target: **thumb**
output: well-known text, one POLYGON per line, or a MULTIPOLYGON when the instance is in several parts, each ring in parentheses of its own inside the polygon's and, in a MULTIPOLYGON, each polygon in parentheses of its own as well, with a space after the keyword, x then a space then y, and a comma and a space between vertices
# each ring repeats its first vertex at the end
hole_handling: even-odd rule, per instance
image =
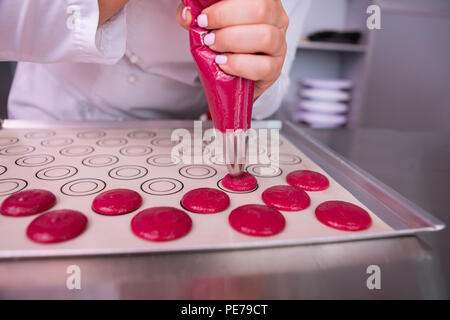
POLYGON ((190 7, 185 7, 182 3, 178 6, 176 14, 176 19, 180 26, 187 30, 188 30, 190 25, 192 21, 192 15, 190 9, 190 7))

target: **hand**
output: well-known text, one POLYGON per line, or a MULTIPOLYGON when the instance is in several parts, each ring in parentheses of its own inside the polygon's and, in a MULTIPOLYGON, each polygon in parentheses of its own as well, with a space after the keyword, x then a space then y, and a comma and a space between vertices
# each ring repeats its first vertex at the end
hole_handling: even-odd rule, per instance
MULTIPOLYGON (((209 34, 205 36, 204 41, 212 50, 221 53, 216 58, 216 62, 225 73, 256 81, 255 82, 255 99, 273 84, 280 76, 286 53, 286 32, 289 20, 280 0, 223 0, 203 10, 198 20, 200 26, 210 30, 209 34)), ((190 12, 181 4, 178 8, 176 17, 181 26, 188 29, 192 19, 190 12)))

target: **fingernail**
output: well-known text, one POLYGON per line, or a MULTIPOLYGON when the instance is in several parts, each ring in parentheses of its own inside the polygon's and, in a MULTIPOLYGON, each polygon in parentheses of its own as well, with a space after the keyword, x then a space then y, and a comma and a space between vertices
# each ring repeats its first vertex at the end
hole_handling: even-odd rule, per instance
POLYGON ((220 65, 223 65, 227 63, 227 56, 223 55, 217 55, 215 58, 215 62, 220 65))
POLYGON ((214 44, 215 40, 215 34, 213 33, 207 33, 209 34, 205 35, 204 39, 204 43, 206 46, 210 46, 214 44))
POLYGON ((185 22, 186 20, 186 11, 192 9, 188 6, 187 6, 183 8, 182 13, 182 17, 185 22))
POLYGON ((198 25, 203 28, 206 28, 208 25, 208 19, 206 14, 200 14, 197 18, 198 25))

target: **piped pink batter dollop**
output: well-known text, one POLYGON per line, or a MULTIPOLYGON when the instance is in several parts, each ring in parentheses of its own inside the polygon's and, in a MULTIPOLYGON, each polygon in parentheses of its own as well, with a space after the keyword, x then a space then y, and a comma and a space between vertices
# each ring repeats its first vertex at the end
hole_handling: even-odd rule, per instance
POLYGON ((78 211, 70 210, 54 210, 43 214, 34 219, 29 225, 26 231, 27 237, 33 241, 40 243, 56 243, 66 241, 74 238, 80 235, 86 228, 88 220, 86 216, 78 211))
POLYGON ((96 212, 103 215, 120 215, 129 213, 136 210, 141 206, 142 202, 142 197, 136 192, 132 190, 126 189, 114 189, 103 192, 94 198, 92 205, 92 209, 96 212))
POLYGON ((238 176, 233 176, 229 174, 226 175, 222 180, 222 186, 230 191, 245 192, 251 191, 257 188, 257 184, 258 186, 256 178, 252 175, 246 172, 245 172, 238 176))
POLYGON ((309 195, 304 191, 291 186, 279 185, 278 186, 274 186, 267 189, 262 193, 262 201, 269 206, 279 210, 288 211, 298 211, 306 209, 310 205, 311 201, 309 195))
POLYGON ((196 63, 200 79, 202 83, 208 103, 213 122, 215 127, 222 132, 226 132, 228 130, 235 131, 239 129, 246 130, 250 128, 251 117, 254 94, 254 82, 249 80, 229 75, 223 72, 219 66, 215 63, 215 58, 217 54, 204 44, 204 37, 209 31, 198 26, 197 17, 204 9, 222 0, 183 0, 184 5, 189 7, 193 18, 190 27, 190 40, 191 52, 196 63))
POLYGON ((287 175, 286 179, 288 183, 292 186, 302 190, 309 191, 321 191, 327 189, 329 186, 329 180, 323 175, 317 172, 308 170, 299 170, 291 172, 287 175))
POLYGON ((237 208, 232 211, 229 216, 229 223, 234 229, 242 233, 253 236, 271 236, 280 233, 285 228, 286 222, 284 217, 280 212, 273 208, 263 205, 251 204, 249 205, 245 205, 237 208))
POLYGON ((316 216, 319 221, 328 226, 336 229, 348 231, 360 231, 369 228, 371 224, 371 218, 367 211, 360 207, 351 203, 342 201, 325 201, 316 208, 315 213, 316 216))
POLYGON ((190 191, 184 195, 181 201, 182 206, 187 210, 197 213, 209 214, 214 213, 220 212, 228 208, 230 204, 230 199, 228 195, 223 191, 211 188, 199 188, 190 191))
POLYGON ((131 221, 131 228, 134 234, 143 239, 151 241, 158 241, 156 242, 174 240, 184 236, 192 229, 192 221, 188 214, 183 211, 173 207, 153 207, 155 208, 146 209, 138 213, 131 221))
POLYGON ((16 193, 10 196, 4 200, 0 208, 0 212, 5 216, 20 217, 28 216, 37 214, 45 211, 51 208, 55 205, 56 199, 55 195, 49 191, 45 190, 37 189, 31 189, 16 193))

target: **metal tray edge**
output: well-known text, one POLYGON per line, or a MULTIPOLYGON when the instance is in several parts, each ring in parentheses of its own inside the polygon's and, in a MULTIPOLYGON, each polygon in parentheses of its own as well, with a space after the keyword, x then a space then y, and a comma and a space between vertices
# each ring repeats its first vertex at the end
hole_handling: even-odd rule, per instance
MULTIPOLYGON (((308 144, 306 147, 319 156, 323 154, 336 163, 329 164, 342 169, 356 175, 367 183, 365 187, 360 185, 361 188, 366 189, 369 187, 383 195, 386 199, 399 206, 402 210, 395 209, 387 203, 379 198, 373 198, 390 209, 393 213, 411 229, 417 229, 423 231, 438 231, 443 229, 447 226, 443 222, 426 211, 408 199, 367 172, 343 157, 303 131, 292 123, 287 121, 284 126, 284 130, 289 132, 302 140, 301 143, 308 144), (411 224, 409 217, 405 214, 412 215, 419 220, 419 225, 417 221, 411 224)), ((308 154, 308 152, 301 148, 302 151, 316 161, 317 156, 313 154, 308 154)), ((298 141, 292 141, 290 142, 299 147, 298 141)), ((339 179, 335 179, 339 182, 339 179)))
POLYGON ((14 254, 14 252, 5 250, 0 252, 0 259, 14 259, 18 258, 23 259, 57 257, 90 256, 112 255, 131 254, 158 253, 183 252, 212 251, 245 249, 292 246, 301 245, 312 245, 328 243, 344 242, 379 239, 401 236, 409 236, 420 232, 433 231, 431 228, 396 230, 389 232, 377 233, 368 235, 366 234, 362 236, 356 235, 344 239, 338 236, 334 237, 314 238, 306 240, 274 240, 268 245, 259 241, 245 243, 216 245, 212 246, 203 245, 187 248, 167 248, 163 250, 156 250, 151 248, 131 249, 79 249, 60 250, 56 249, 22 251, 20 255, 14 254))

